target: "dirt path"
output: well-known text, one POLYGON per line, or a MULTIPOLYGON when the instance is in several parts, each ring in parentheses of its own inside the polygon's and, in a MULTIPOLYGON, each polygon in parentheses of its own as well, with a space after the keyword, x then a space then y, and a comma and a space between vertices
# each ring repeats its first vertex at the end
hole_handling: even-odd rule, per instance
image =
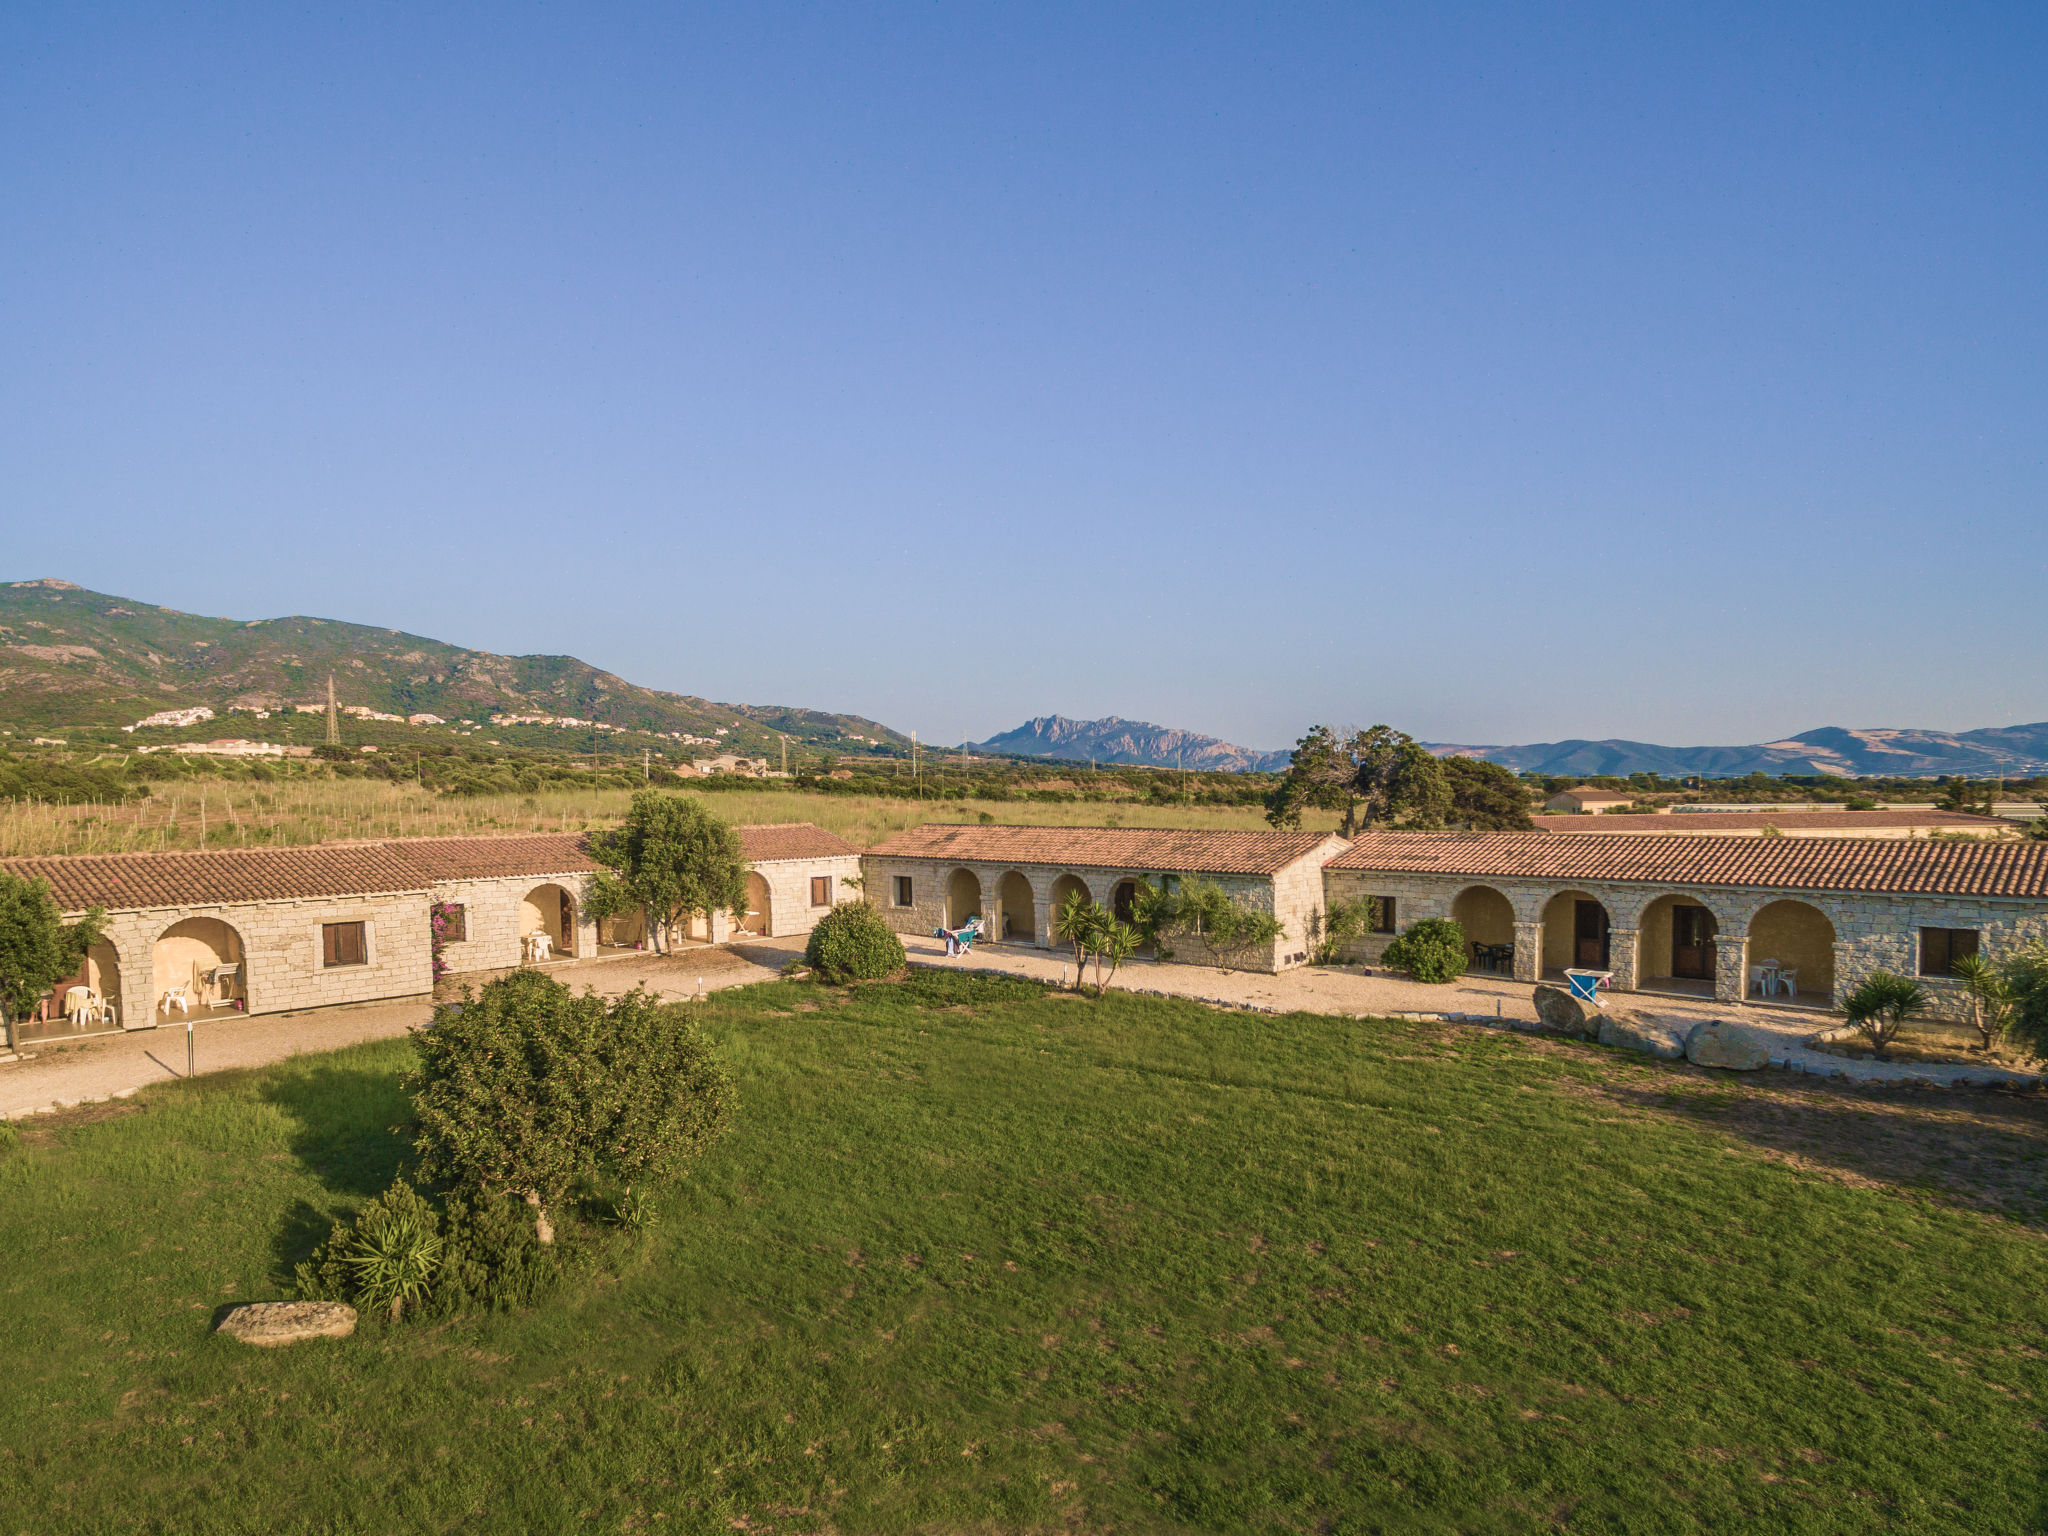
MULTIPOLYGON (((15 1119, 67 1106, 127 1096, 144 1086, 186 1076, 186 1030, 175 1026, 26 1047, 24 1060, 0 1066, 0 1119, 15 1119)), ((203 1019, 193 1026, 193 1052, 198 1073, 266 1065, 305 1052, 323 1052, 365 1041, 401 1035, 429 1019, 432 1005, 425 997, 256 1017, 228 1016, 203 1019)), ((611 997, 641 985, 668 999, 766 979, 774 973, 740 953, 707 947, 687 950, 675 956, 563 963, 546 969, 578 990, 587 985, 611 997)), ((472 987, 490 979, 491 973, 463 978, 472 987)))

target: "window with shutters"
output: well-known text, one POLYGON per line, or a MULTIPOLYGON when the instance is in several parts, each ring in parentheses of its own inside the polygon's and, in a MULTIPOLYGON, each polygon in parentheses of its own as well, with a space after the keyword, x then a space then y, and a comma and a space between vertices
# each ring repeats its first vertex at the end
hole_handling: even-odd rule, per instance
POLYGON ((1391 895, 1372 898, 1375 904, 1375 918, 1373 932, 1383 934, 1392 934, 1397 931, 1396 900, 1391 895))
POLYGON ((1953 975, 1954 962, 1979 954, 1980 930, 1924 927, 1920 931, 1920 975, 1942 977, 1953 975))
POLYGON ((334 967, 367 964, 366 928, 363 922, 324 924, 322 928, 323 942, 323 967, 334 967))
POLYGON ((832 903, 832 876, 815 876, 810 879, 810 906, 815 907, 829 907, 832 903))
POLYGON ((900 875, 894 878, 895 905, 902 907, 911 907, 914 903, 912 876, 900 875))

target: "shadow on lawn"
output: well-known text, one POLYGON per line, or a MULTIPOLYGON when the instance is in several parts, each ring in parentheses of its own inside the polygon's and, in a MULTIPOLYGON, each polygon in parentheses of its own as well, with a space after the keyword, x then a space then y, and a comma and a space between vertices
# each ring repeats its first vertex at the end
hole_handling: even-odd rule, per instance
POLYGON ((2044 1197, 2044 1173, 2048 1173, 2048 1094, 1858 1088, 1814 1079, 1798 1084, 1717 1075, 1710 1079, 1681 1078, 1659 1088, 1637 1082, 1605 1084, 1605 1095, 1653 1115, 1669 1116, 1739 1137, 1780 1161, 1856 1185, 1923 1193, 2006 1217, 2038 1230, 2048 1230, 2048 1197, 2044 1197))
POLYGON ((411 1107, 400 1089, 397 1072, 333 1065, 318 1065, 277 1075, 264 1094, 296 1121, 289 1149, 332 1193, 363 1197, 380 1193, 391 1184, 410 1150, 405 1128, 411 1107))

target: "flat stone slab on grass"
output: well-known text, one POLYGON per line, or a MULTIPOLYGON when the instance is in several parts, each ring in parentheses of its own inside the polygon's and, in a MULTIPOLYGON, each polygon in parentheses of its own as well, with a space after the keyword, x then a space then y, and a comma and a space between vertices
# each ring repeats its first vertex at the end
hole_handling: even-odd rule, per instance
POLYGON ((1707 1020, 1693 1026, 1686 1039, 1685 1055, 1693 1064, 1741 1071, 1758 1070, 1770 1064, 1773 1044, 1779 1042, 1759 1031, 1731 1021, 1707 1020))
POLYGON ((257 1347, 277 1347, 314 1338, 340 1338, 352 1335, 358 1318, 354 1308, 343 1303, 316 1301, 251 1303, 233 1309, 221 1323, 217 1331, 257 1347))

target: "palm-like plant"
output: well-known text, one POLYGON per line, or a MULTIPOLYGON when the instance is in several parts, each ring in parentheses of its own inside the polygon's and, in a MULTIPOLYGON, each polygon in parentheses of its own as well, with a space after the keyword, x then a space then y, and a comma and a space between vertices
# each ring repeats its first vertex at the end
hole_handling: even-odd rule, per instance
POLYGON ((1970 1009, 1971 1023, 1979 1034, 1982 1048, 1989 1051, 2000 1042, 2011 1019, 2015 995, 2004 971, 1979 955, 1970 955, 1951 962, 1950 974, 1961 984, 1970 1009))
POLYGON ((359 1218, 345 1257, 359 1299, 370 1306, 385 1306, 395 1323, 406 1309, 419 1307, 427 1300, 443 1247, 435 1212, 414 1190, 400 1182, 359 1218))
POLYGON ((1928 1001, 1927 989, 1918 980, 1880 970, 1872 972, 1845 999, 1844 1009, 1847 1021, 1866 1037, 1877 1060, 1886 1060, 1886 1048, 1896 1039, 1908 1017, 1922 1010, 1928 1001))
POLYGON ((1079 890, 1072 890, 1053 914, 1054 934, 1073 946, 1075 955, 1075 991, 1081 990, 1087 956, 1095 947, 1107 914, 1079 890))
POLYGON ((1102 969, 1104 960, 1108 961, 1111 979, 1125 961, 1140 947, 1144 939, 1137 929, 1112 917, 1103 927, 1096 944, 1097 989, 1100 994, 1104 989, 1102 969))

